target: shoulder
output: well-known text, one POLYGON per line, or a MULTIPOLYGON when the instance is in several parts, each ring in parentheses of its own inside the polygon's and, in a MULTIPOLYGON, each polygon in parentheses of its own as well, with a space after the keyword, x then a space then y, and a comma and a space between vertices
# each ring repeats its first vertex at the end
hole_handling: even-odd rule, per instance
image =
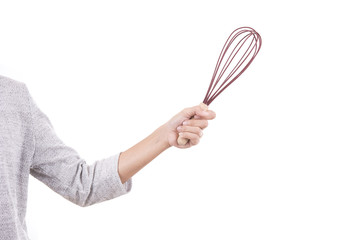
POLYGON ((28 90, 27 89, 25 83, 12 79, 11 78, 0 75, 0 91, 3 95, 4 94, 8 93, 13 94, 24 91, 24 92, 28 90))
POLYGON ((12 78, 0 75, 0 83, 1 87, 6 87, 21 86, 25 85, 24 83, 13 79, 12 78))
POLYGON ((34 149, 34 135, 32 115, 32 106, 28 89, 24 83, 0 75, 0 142, 4 142, 6 138, 6 142, 5 146, 14 151, 23 153, 20 159, 9 159, 12 161, 18 161, 22 164, 27 161, 30 164, 34 149))
POLYGON ((24 110, 28 108, 29 106, 29 93, 26 84, 22 82, 3 76, 0 75, 0 108, 6 106, 6 108, 10 108, 12 109, 17 108, 21 108, 24 110))
POLYGON ((28 90, 27 89, 26 84, 20 81, 15 80, 11 78, 0 75, 0 93, 5 94, 10 94, 23 93, 27 93, 28 90))

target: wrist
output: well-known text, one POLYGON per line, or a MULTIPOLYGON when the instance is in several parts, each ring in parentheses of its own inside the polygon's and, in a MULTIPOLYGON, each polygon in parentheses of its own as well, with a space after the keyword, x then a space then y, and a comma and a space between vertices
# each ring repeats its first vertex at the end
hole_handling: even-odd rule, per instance
POLYGON ((159 144, 163 150, 165 150, 172 146, 170 145, 169 141, 168 136, 168 126, 165 124, 164 124, 158 128, 155 132, 156 136, 157 136, 156 143, 157 144, 159 144))

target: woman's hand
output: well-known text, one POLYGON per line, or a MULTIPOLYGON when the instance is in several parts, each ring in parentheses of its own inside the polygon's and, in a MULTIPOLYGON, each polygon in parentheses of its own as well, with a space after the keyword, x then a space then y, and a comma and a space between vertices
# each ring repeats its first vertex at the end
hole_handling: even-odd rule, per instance
POLYGON ((184 109, 167 122, 164 126, 167 132, 166 131, 167 140, 170 146, 174 146, 180 148, 188 148, 197 144, 198 144, 203 134, 203 130, 208 126, 208 120, 213 120, 216 116, 215 112, 208 110, 203 110, 200 105, 184 109), (183 138, 190 139, 185 145, 180 145, 176 142, 179 136, 183 138))
POLYGON ((187 148, 197 144, 202 136, 202 130, 208 126, 208 120, 215 119, 215 113, 210 110, 204 110, 199 106, 194 106, 196 107, 187 108, 176 115, 165 124, 160 127, 147 137, 129 149, 120 154, 118 166, 118 172, 123 184, 126 181, 139 171, 161 153, 170 147, 173 146, 180 148, 187 148), (177 142, 179 135, 190 140, 185 145, 179 145, 177 142))

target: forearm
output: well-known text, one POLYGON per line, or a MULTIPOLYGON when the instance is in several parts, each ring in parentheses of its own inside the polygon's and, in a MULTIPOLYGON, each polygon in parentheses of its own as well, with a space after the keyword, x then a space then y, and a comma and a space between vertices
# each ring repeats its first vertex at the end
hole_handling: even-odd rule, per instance
POLYGON ((145 166, 149 163, 161 153, 170 147, 166 135, 166 130, 164 125, 163 125, 157 129, 151 134, 147 137, 132 147, 125 151, 120 154, 118 166, 118 170, 122 183, 124 183, 145 166))

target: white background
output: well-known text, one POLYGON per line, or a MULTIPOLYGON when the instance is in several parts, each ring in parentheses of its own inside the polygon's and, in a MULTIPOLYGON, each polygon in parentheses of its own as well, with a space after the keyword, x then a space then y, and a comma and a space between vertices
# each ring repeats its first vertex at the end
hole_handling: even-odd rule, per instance
POLYGON ((339 1, 184 1, 30 1, 0 1, 0 74, 25 82, 38 105, 49 117, 60 138, 75 149, 89 164, 127 149, 150 133, 183 108, 201 103, 207 88, 219 53, 229 34, 237 27, 248 26, 255 28, 261 34, 263 41, 261 51, 247 71, 210 106, 217 114, 217 118, 211 122, 200 144, 188 150, 169 149, 134 177, 132 192, 122 197, 86 208, 79 207, 67 201, 33 178, 30 178, 27 224, 30 237, 35 240, 85 239, 250 239, 343 239, 343 121, 342 26, 343 18, 339 1))

